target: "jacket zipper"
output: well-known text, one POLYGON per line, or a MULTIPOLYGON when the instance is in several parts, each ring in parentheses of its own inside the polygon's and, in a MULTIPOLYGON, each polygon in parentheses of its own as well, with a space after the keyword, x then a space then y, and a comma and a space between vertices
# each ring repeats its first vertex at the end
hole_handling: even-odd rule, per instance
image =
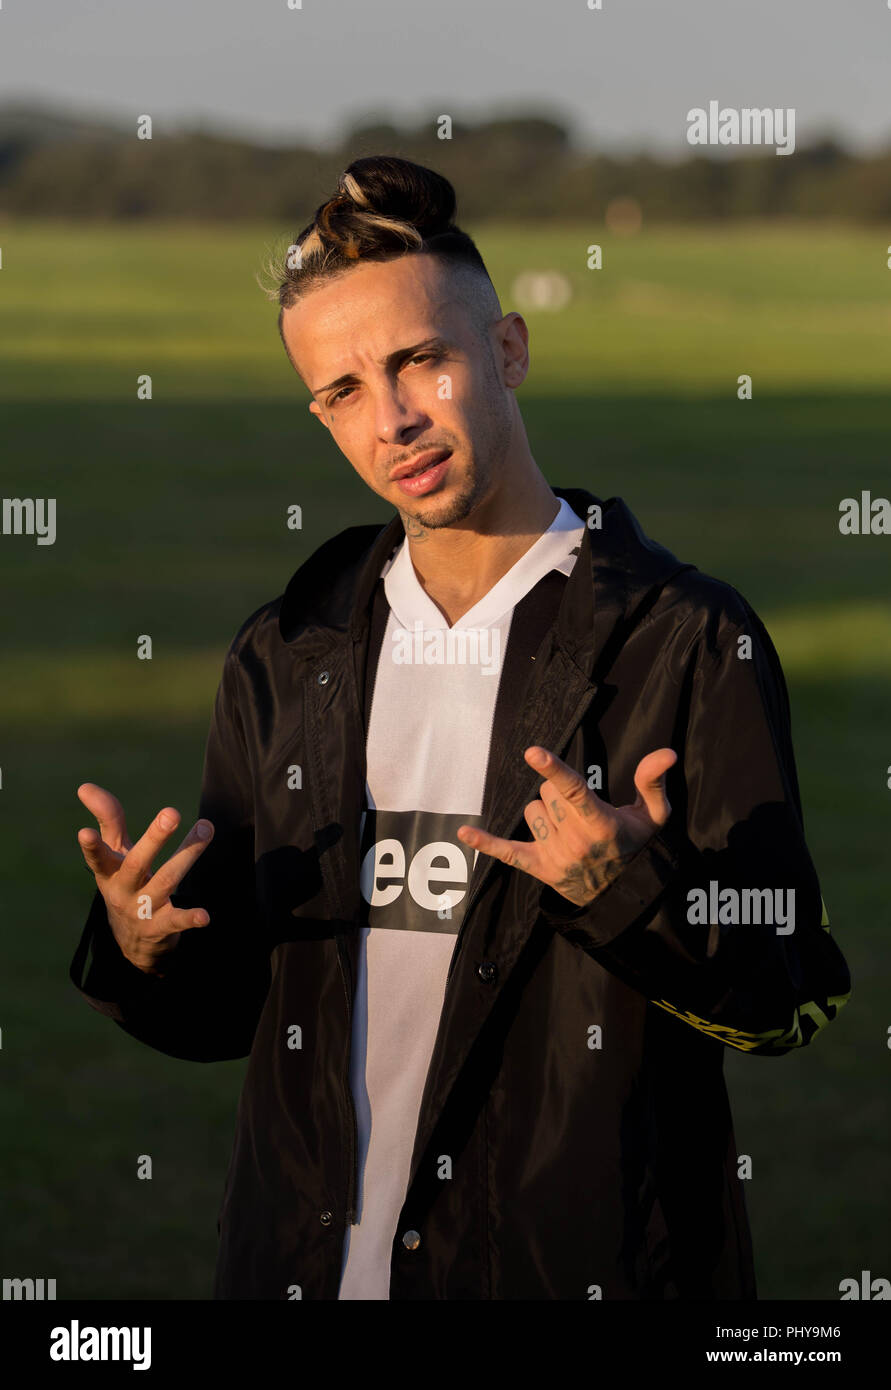
MULTIPOLYGON (((339 934, 336 940, 337 957, 345 994, 347 1020, 345 1058, 341 1076, 343 1108, 346 1112, 347 1148, 347 1193, 345 1215, 345 1225, 356 1224, 358 1130, 357 1120, 350 1082, 352 1039, 352 1020, 351 971, 348 977, 344 956, 346 949, 339 934)), ((310 676, 308 685, 313 692, 312 701, 307 696, 304 707, 309 718, 319 722, 319 716, 315 706, 315 683, 310 676)), ((316 805, 317 818, 321 814, 316 805)))
POLYGON ((348 1170, 347 1201, 345 1219, 347 1225, 356 1224, 356 1214, 355 1210, 358 1180, 357 1174, 358 1164, 358 1129, 356 1111, 351 1089, 350 1075, 352 1043, 352 1001, 350 991, 350 984, 347 978, 340 944, 338 942, 338 957, 347 1005, 347 1044, 345 1065, 343 1075, 343 1083, 347 1114, 347 1125, 349 1137, 348 1148, 348 1170))
MULTIPOLYGON (((343 1085, 348 1121, 349 1142, 348 1147, 348 1182, 345 1220, 348 1225, 356 1224, 356 1207, 358 1187, 358 1150, 359 1142, 357 1117, 351 1086, 351 1064, 353 1017, 352 980, 347 975, 344 960, 344 949, 338 942, 338 958, 345 994, 347 1009, 347 1043, 343 1085)), ((354 683, 354 692, 357 696, 361 687, 356 668, 356 645, 354 641, 350 654, 350 669, 354 683)), ((376 681, 379 652, 377 658, 372 664, 366 707, 370 710, 376 681)), ((355 702, 364 739, 367 735, 364 725, 363 709, 355 702)), ((361 929, 361 925, 357 923, 357 929, 361 929)))
MULTIPOLYGON (((350 1078, 351 1064, 353 1020, 353 1005, 351 989, 352 980, 347 978, 342 949, 338 946, 338 956, 347 1004, 348 1038, 344 1083, 350 1135, 349 1150, 349 1169, 346 1224, 356 1224, 356 1207, 358 1184, 358 1125, 350 1078)), ((360 688, 356 668, 356 646, 354 642, 350 654, 350 667, 354 680, 354 688, 357 695, 360 688)), ((369 692, 365 706, 369 709, 376 681, 378 661, 372 663, 369 692)), ((359 706, 358 711, 360 723, 365 735, 363 711, 359 706)), ((357 930, 362 928, 357 923, 357 930)))
MULTIPOLYGON (((345 1217, 347 1225, 356 1224, 356 1209, 358 1186, 358 1152, 359 1142, 357 1116, 351 1085, 351 1066, 353 1025, 352 968, 348 979, 344 957, 347 949, 338 943, 338 956, 347 1004, 347 1041, 344 1086, 348 1119, 349 1138, 347 1207, 345 1217)), ((356 665, 356 643, 353 642, 350 649, 348 667, 353 683, 353 696, 358 697, 361 686, 356 665)), ((353 702, 364 740, 364 727, 363 712, 357 697, 353 702)), ((376 661, 371 676, 372 691, 376 675, 376 661)), ((360 924, 356 923, 356 929, 361 930, 360 924)))

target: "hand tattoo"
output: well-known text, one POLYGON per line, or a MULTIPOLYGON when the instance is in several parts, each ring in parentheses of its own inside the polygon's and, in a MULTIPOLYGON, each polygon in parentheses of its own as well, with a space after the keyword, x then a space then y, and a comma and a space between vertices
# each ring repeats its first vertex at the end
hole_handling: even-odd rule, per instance
POLYGON ((588 905, 615 879, 635 856, 640 847, 636 844, 626 848, 620 848, 620 839, 613 841, 604 841, 592 845, 579 863, 573 865, 553 887, 567 899, 579 906, 588 905))

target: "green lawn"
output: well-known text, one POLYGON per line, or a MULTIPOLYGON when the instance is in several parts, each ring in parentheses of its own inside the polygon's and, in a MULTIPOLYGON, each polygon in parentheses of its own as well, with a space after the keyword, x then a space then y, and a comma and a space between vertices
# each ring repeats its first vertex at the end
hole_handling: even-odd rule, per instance
MULTIPOLYGON (((152 1053, 86 1007, 66 977, 92 888, 75 837, 89 820, 74 793, 84 779, 110 786, 127 806, 133 837, 166 801, 194 816, 207 721, 225 647, 245 615, 280 591, 303 557, 343 526, 389 517, 313 418, 276 335, 274 310, 252 280, 267 247, 288 228, 102 227, 6 223, 2 229, 0 367, 5 495, 57 498, 57 543, 0 535, 3 589, 2 784, 7 828, 0 855, 6 905, 0 1011, 4 1084, 0 1093, 0 1275, 56 1278, 58 1297, 207 1298, 216 1246, 215 1223, 244 1063, 188 1064, 152 1053), (136 376, 152 374, 153 401, 136 401, 136 376), (153 635, 154 661, 136 661, 136 638, 153 635), (303 506, 303 532, 285 529, 286 507, 303 506), (138 1155, 153 1156, 153 1181, 136 1180, 138 1155)), ((549 481, 624 497, 651 536, 742 590, 770 629, 786 669, 808 836, 833 927, 854 973, 854 998, 812 1050, 774 1060, 726 1054, 739 1150, 755 1160, 748 1191, 761 1297, 837 1299, 839 1281, 864 1269, 888 1277, 887 888, 891 683, 891 537, 839 535, 838 502, 863 490, 890 495, 891 290, 885 234, 814 228, 660 231, 621 241, 597 229, 473 228, 507 312, 514 278, 523 269, 558 269, 569 278, 574 298, 560 313, 528 312, 533 370, 519 395, 533 452, 549 481), (586 247, 603 244, 604 269, 585 270, 586 247), (736 399, 739 374, 754 376, 754 400, 736 399)))

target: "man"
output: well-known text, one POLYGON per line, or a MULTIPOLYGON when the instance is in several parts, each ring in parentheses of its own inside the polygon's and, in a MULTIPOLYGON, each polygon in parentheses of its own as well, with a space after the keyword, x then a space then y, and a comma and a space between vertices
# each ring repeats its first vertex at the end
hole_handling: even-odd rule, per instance
POLYGON ((803 832, 785 683, 769 636, 742 596, 647 539, 622 501, 547 484, 532 457, 514 392, 528 373, 528 329, 518 313, 503 314, 476 247, 455 225, 452 186, 433 172, 399 159, 358 159, 294 245, 278 291, 282 342, 313 399, 309 406, 362 479, 399 511, 388 525, 349 528, 322 545, 293 576, 284 594, 245 620, 226 657, 208 739, 199 820, 167 863, 151 868, 179 819, 168 807, 132 846, 118 800, 90 782, 78 790, 100 827, 78 835, 98 888, 71 975, 90 1003, 142 1042, 193 1061, 250 1056, 220 1218, 216 1297, 267 1299, 750 1299, 756 1296, 751 1247, 722 1067, 725 1046, 774 1057, 806 1045, 849 997, 849 970, 831 935, 803 832))

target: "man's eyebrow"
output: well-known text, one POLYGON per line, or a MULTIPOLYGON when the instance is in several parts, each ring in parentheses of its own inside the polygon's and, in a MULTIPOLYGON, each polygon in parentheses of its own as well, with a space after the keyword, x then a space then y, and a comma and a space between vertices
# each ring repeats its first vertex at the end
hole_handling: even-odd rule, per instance
MULTIPOLYGON (((450 347, 449 343, 437 334, 407 347, 397 349, 379 360, 379 365, 384 366, 395 362, 402 358, 410 357, 426 347, 436 347, 446 350, 450 347)), ((342 385, 357 380, 356 373, 345 373, 329 383, 314 390, 313 395, 322 394, 342 385)))

